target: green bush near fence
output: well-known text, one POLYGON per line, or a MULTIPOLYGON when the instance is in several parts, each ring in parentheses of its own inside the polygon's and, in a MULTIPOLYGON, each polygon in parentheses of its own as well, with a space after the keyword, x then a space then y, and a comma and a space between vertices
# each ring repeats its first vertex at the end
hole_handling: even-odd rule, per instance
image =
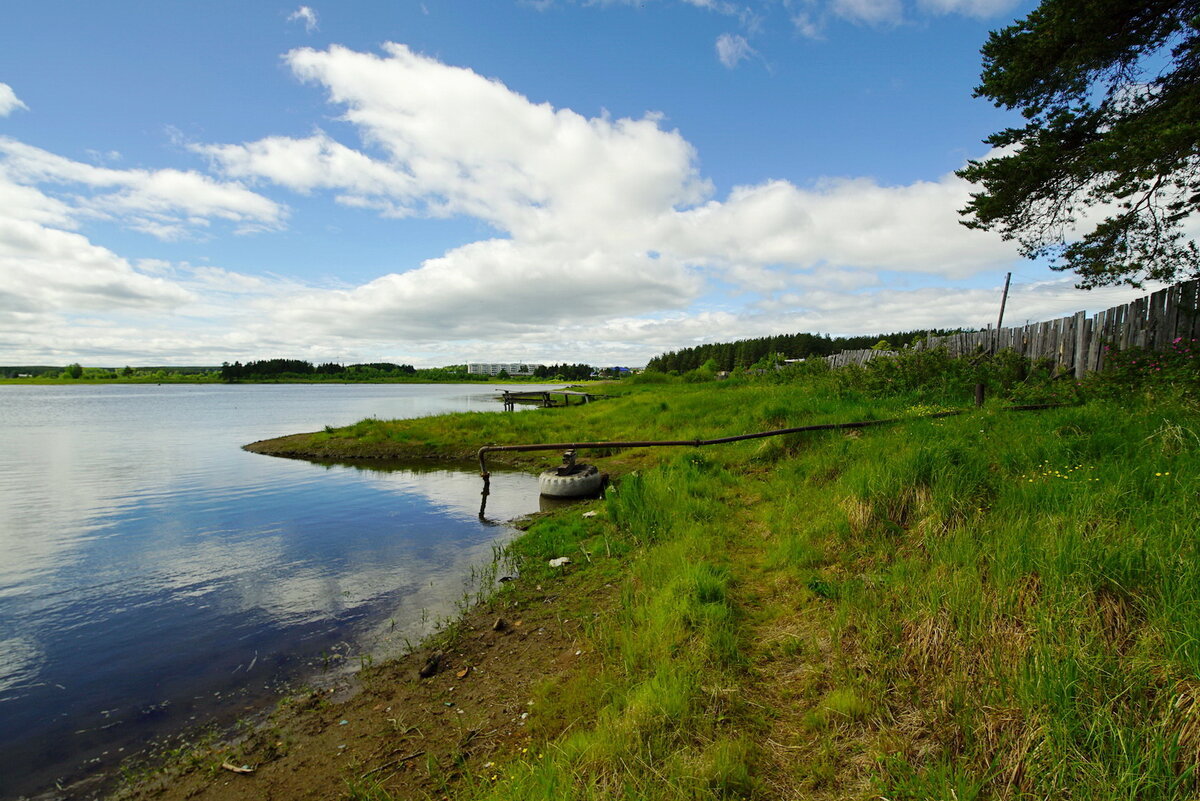
POLYGON ((1096 393, 1110 397, 1118 397, 1135 389, 1174 393, 1195 397, 1200 391, 1200 341, 1180 337, 1163 350, 1151 351, 1139 348, 1121 351, 1111 350, 1106 353, 1106 369, 1089 377, 1089 383, 1096 393))
POLYGON ((1057 374, 1048 361, 1032 362, 1008 349, 994 354, 979 353, 968 357, 952 357, 945 348, 900 351, 894 355, 877 357, 861 365, 852 365, 832 370, 831 374, 839 387, 863 392, 873 397, 884 398, 900 394, 909 394, 923 401, 946 403, 962 402, 973 396, 975 384, 985 384, 988 396, 995 396, 1017 403, 1063 403, 1076 401, 1079 396, 1079 388, 1073 377, 1057 374))

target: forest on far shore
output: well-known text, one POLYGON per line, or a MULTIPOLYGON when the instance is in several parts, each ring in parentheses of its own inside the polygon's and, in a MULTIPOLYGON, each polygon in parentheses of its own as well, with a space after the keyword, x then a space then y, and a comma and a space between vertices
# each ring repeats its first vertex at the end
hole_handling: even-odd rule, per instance
POLYGON ((819 334, 801 333, 740 340, 723 343, 708 343, 668 352, 652 358, 645 367, 647 371, 682 373, 697 369, 710 360, 714 361, 716 370, 731 371, 737 368, 765 367, 786 359, 801 359, 813 356, 827 356, 841 351, 871 348, 878 345, 884 349, 901 348, 929 336, 941 336, 957 332, 961 329, 930 329, 868 336, 834 337, 819 334))

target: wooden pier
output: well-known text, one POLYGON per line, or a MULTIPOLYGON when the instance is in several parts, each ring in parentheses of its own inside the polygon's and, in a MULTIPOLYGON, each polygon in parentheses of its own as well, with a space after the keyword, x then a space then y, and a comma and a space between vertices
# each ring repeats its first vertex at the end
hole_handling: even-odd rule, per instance
POLYGON ((537 404, 544 408, 548 408, 571 405, 571 398, 576 397, 580 398, 579 404, 591 402, 596 396, 589 393, 569 390, 529 391, 516 391, 502 390, 504 407, 506 411, 513 411, 517 403, 537 404), (555 401, 555 396, 561 396, 561 402, 555 401))

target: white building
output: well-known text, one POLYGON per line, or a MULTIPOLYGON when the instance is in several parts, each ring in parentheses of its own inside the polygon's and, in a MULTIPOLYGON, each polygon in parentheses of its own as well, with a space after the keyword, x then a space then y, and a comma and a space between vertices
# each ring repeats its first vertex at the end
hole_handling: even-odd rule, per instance
POLYGON ((468 374, 496 376, 502 371, 506 372, 509 376, 532 376, 535 370, 544 365, 517 363, 468 363, 468 374))

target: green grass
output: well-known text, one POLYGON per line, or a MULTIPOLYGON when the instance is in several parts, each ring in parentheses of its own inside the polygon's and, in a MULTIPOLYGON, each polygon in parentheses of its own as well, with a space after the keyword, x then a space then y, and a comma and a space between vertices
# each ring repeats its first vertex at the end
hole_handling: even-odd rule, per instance
MULTIPOLYGON (((366 457, 472 459, 483 445, 555 442, 704 439, 779 428, 852 420, 869 420, 929 412, 912 393, 879 400, 857 391, 843 389, 830 379, 818 376, 799 394, 795 384, 774 385, 738 380, 702 385, 687 384, 637 385, 621 383, 600 385, 594 389, 608 396, 605 400, 587 405, 512 413, 470 412, 395 421, 367 418, 348 426, 282 439, 282 450, 316 457, 347 458, 366 457)), ((738 450, 740 460, 751 454, 767 462, 806 444, 806 440, 758 440, 738 450)), ((558 455, 550 452, 488 454, 490 463, 547 464, 557 461, 558 455)), ((600 452, 600 456, 620 456, 616 463, 630 465, 659 463, 659 454, 636 448, 620 454, 600 452)), ((594 451, 580 456, 597 456, 594 451)))
MULTIPOLYGON (((782 466, 773 483, 804 484, 840 501, 838 513, 785 527, 769 561, 774 570, 791 571, 830 608, 829 633, 851 660, 830 677, 866 685, 838 702, 881 731, 891 728, 913 741, 911 747, 880 762, 873 775, 880 794, 892 798, 1003 794, 1089 798, 1190 797, 1196 790, 1196 734, 1190 702, 1198 669, 1200 577, 1195 449, 1184 446, 1200 421, 1193 407, 1092 405, 1032 414, 979 413, 963 418, 918 423, 826 447, 782 466), (834 482, 814 480, 831 454, 847 466, 834 482), (865 713, 871 694, 884 699, 887 708, 865 713)), ((782 497, 773 520, 803 520, 812 494, 793 492, 782 497)))
MULTIPOLYGON (((541 687, 530 720, 533 746, 453 789, 453 797, 490 799, 971 798, 1185 799, 1200 794, 1200 413, 1182 393, 1164 393, 1034 412, 1006 412, 993 405, 956 417, 707 448, 609 453, 598 461, 622 474, 592 519, 570 512, 537 521, 506 555, 525 576, 540 583, 557 580, 546 560, 567 554, 580 575, 616 586, 617 603, 588 623, 585 667, 541 687)), ((712 437, 791 425, 903 416, 948 401, 908 392, 873 398, 819 374, 793 383, 620 385, 602 404, 533 413, 457 415, 393 423, 368 420, 317 438, 419 444, 422 448, 460 452, 477 444, 589 439, 712 437)))

